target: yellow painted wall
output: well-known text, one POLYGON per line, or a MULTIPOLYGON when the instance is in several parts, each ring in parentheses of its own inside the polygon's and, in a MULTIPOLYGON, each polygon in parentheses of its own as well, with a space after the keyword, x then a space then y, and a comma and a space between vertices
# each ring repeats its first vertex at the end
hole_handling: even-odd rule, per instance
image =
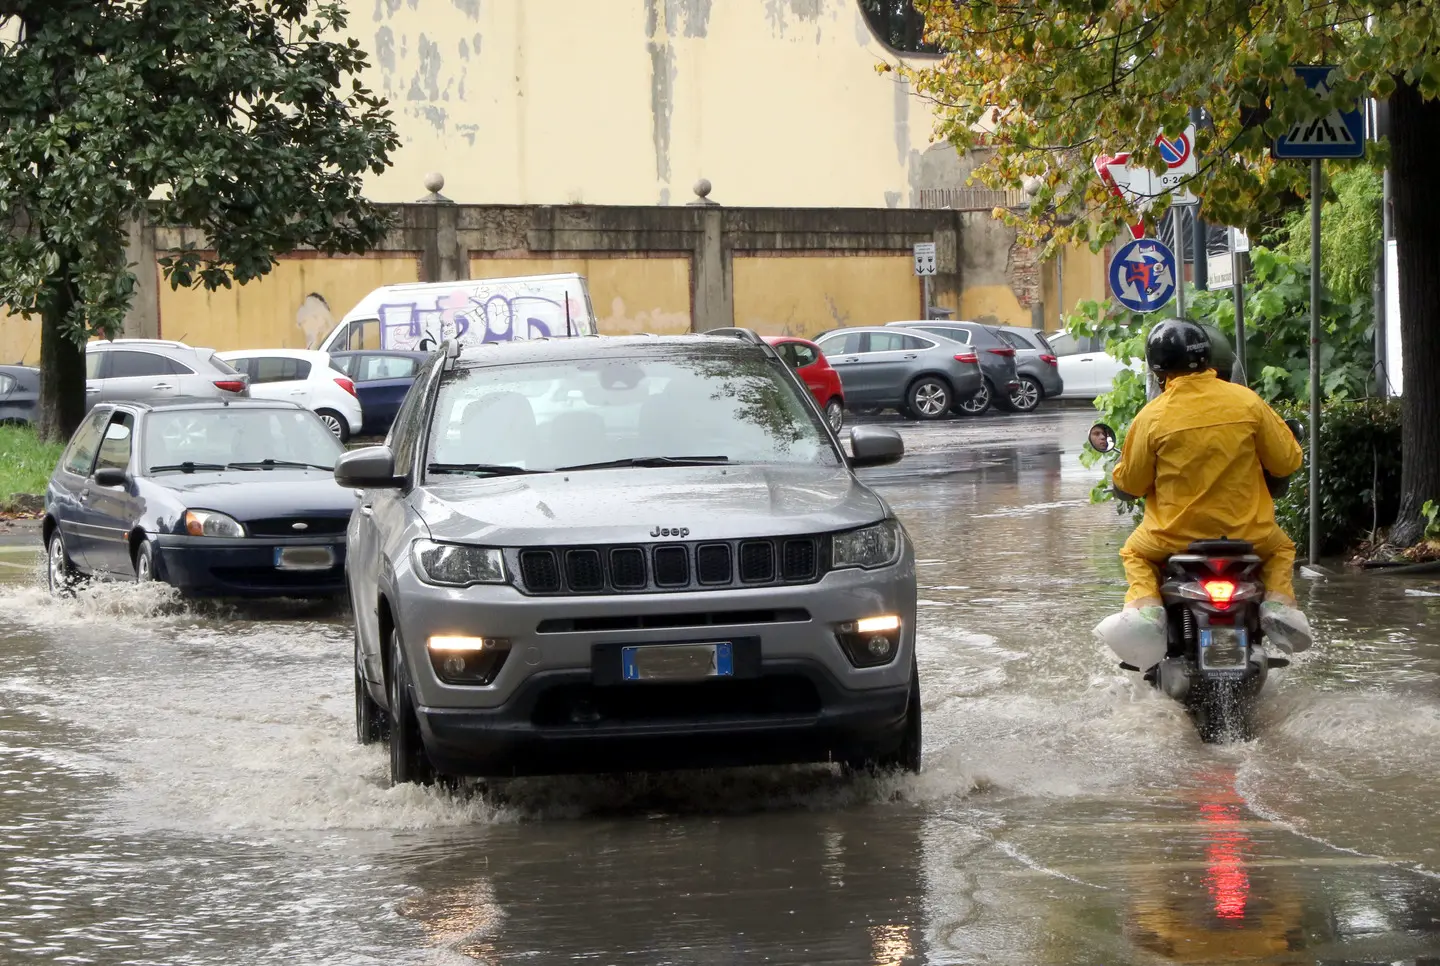
POLYGON ((341 318, 368 293, 383 285, 419 281, 419 257, 400 255, 386 257, 298 257, 282 259, 267 276, 245 285, 209 292, 202 289, 173 290, 162 278, 160 285, 160 336, 218 350, 261 348, 308 348, 317 345, 341 318), (326 305, 308 298, 314 292, 322 296, 326 305))
POLYGON ((1021 304, 1013 288, 1007 284, 967 286, 962 291, 956 318, 962 320, 993 320, 999 324, 1024 327, 1031 326, 1031 314, 1029 309, 1021 304))
POLYGON ((1048 260, 1042 268, 1042 295, 1045 305, 1046 331, 1054 331, 1061 327, 1061 314, 1073 312, 1076 303, 1086 300, 1106 301, 1110 298, 1106 276, 1107 264, 1104 255, 1091 252, 1088 245, 1073 245, 1066 248, 1063 258, 1063 285, 1060 280, 1062 265, 1058 257, 1048 260))
POLYGON ((41 321, 38 315, 28 319, 16 314, 9 314, 0 309, 0 364, 13 364, 38 365, 40 356, 40 337, 41 321))
POLYGON ((733 263, 735 325, 766 334, 784 334, 807 337, 835 327, 876 324, 918 318, 921 310, 920 281, 913 273, 913 259, 910 255, 862 255, 735 256, 733 263))
POLYGON ((691 318, 690 261, 688 257, 659 256, 642 258, 597 256, 576 258, 507 258, 473 257, 470 263, 471 278, 490 278, 520 275, 576 272, 586 277, 599 330, 603 334, 631 334, 636 333, 675 334, 689 331, 691 318))
POLYGON ((425 173, 438 170, 447 178, 446 195, 462 203, 684 204, 701 176, 714 182, 714 200, 726 205, 908 207, 919 156, 929 145, 933 124, 928 107, 892 76, 877 75, 875 64, 895 57, 875 39, 856 0, 347 0, 349 31, 371 55, 366 84, 390 100, 402 142, 390 170, 369 180, 366 192, 379 201, 398 202, 419 198, 425 173))

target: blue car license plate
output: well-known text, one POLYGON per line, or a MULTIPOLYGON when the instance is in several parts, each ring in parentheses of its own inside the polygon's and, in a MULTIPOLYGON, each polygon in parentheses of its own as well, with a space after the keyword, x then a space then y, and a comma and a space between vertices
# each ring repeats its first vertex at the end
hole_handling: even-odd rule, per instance
POLYGON ((621 651, 623 677, 625 681, 694 681, 734 676, 733 646, 730 642, 626 646, 621 651))
POLYGON ((335 564, 334 549, 327 546, 293 546, 275 548, 275 567, 280 570, 295 571, 315 571, 331 569, 335 564))
POLYGON ((1248 657, 1248 646, 1247 633, 1244 628, 1220 627, 1201 628, 1199 635, 1201 665, 1202 669, 1219 670, 1242 670, 1246 665, 1248 657))

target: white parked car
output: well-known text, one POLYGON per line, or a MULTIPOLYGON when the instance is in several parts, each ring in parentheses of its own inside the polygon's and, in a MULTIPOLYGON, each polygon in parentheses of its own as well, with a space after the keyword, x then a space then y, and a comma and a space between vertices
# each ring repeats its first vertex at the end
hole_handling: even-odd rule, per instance
POLYGON ((236 350, 219 353, 219 357, 240 372, 248 375, 251 398, 283 400, 297 403, 315 412, 342 443, 363 428, 362 409, 352 379, 333 367, 328 352, 310 350, 268 349, 264 350, 236 350))
MULTIPOLYGON (((1102 340, 1094 336, 1080 337, 1061 331, 1046 336, 1057 358, 1057 368, 1064 385, 1060 398, 1076 398, 1091 399, 1114 388, 1114 379, 1127 367, 1106 352, 1102 340)), ((1143 362, 1136 358, 1129 367, 1139 374, 1144 374, 1143 362)))

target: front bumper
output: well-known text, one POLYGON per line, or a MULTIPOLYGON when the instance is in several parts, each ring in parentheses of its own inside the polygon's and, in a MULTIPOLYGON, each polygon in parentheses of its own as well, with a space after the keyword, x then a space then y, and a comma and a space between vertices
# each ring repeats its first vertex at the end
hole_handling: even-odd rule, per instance
MULTIPOLYGON (((914 664, 916 596, 913 559, 907 546, 899 565, 875 571, 833 571, 814 584, 723 591, 554 598, 525 597, 509 585, 446 591, 401 574, 399 625, 427 750, 440 771, 452 774, 505 774, 719 766, 868 757, 894 751, 903 736, 914 664), (757 658, 745 674, 697 683, 622 682, 604 666, 620 646, 719 641, 750 647, 757 658), (424 643, 431 634, 459 634, 508 638, 512 650, 493 684, 486 686, 450 686, 437 677, 424 643), (881 614, 898 614, 902 627, 895 658, 879 668, 854 668, 836 636, 836 624, 881 614)), ((366 667, 366 676, 377 681, 379 667, 366 667)))
POLYGON ((156 549, 157 576, 189 596, 248 597, 328 597, 343 595, 346 589, 344 564, 346 548, 345 535, 304 538, 245 538, 239 539, 205 538, 164 534, 150 537, 156 549), (283 570, 276 567, 276 551, 281 547, 330 547, 334 557, 334 565, 324 570, 283 570))

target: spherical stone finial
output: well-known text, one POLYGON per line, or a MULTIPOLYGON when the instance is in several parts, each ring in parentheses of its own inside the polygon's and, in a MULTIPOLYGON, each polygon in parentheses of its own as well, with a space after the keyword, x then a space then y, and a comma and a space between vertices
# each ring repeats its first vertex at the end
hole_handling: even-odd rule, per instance
POLYGON ((426 190, 432 194, 438 194, 443 188, 445 184, 445 178, 440 172, 432 172, 425 175, 423 184, 426 190))
POLYGON ((702 199, 708 198, 712 190, 712 184, 708 179, 702 178, 695 183, 693 190, 695 194, 702 199))

